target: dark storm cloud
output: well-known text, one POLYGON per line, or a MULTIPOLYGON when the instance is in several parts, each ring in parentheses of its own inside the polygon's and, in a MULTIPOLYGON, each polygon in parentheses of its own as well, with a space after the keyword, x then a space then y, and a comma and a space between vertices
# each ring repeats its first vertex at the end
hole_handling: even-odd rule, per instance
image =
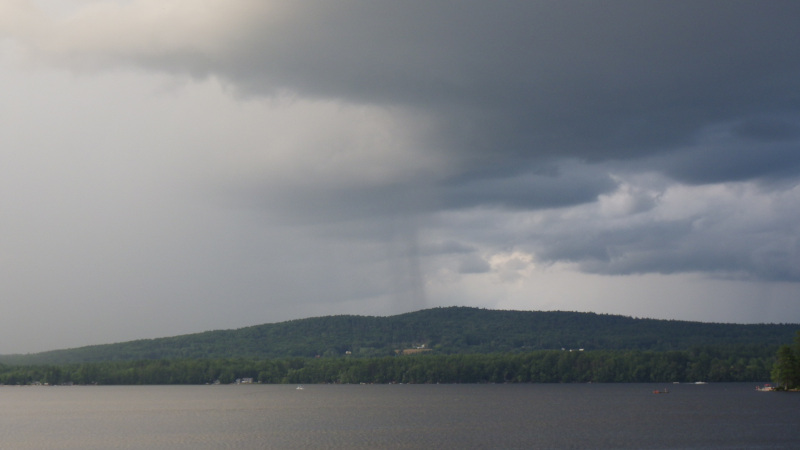
POLYGON ((340 235, 355 234, 362 237, 372 236, 381 238, 394 232, 387 222, 400 218, 428 214, 441 210, 468 208, 478 205, 523 210, 571 206, 595 201, 599 194, 611 191, 618 185, 604 170, 570 161, 557 164, 548 164, 520 172, 511 168, 499 171, 460 174, 450 179, 446 178, 438 182, 400 183, 388 183, 370 187, 336 186, 319 186, 312 184, 285 192, 274 192, 268 188, 257 185, 250 187, 247 192, 237 191, 235 195, 244 195, 250 205, 268 210, 273 209, 285 212, 287 221, 309 224, 323 224, 329 228, 337 223, 346 223, 343 228, 338 228, 340 235), (374 228, 371 233, 366 228, 374 228))
POLYGON ((735 135, 739 137, 757 142, 792 141, 797 141, 800 137, 800 123, 797 117, 793 117, 791 121, 786 118, 774 117, 765 117, 745 120, 735 125, 732 130, 735 135))
POLYGON ((800 164, 797 118, 800 113, 800 2, 689 1, 634 1, 607 2, 359 1, 290 3, 244 2, 243 14, 205 47, 170 46, 129 55, 140 63, 163 70, 222 77, 242 96, 294 95, 377 106, 426 116, 431 130, 419 151, 439 154, 448 161, 448 173, 422 180, 409 180, 364 188, 329 186, 296 191, 277 201, 302 216, 317 215, 317 220, 327 221, 333 216, 367 217, 486 205, 519 208, 547 208, 591 202, 614 187, 606 175, 592 167, 548 176, 541 174, 542 166, 557 166, 559 160, 598 163, 635 160, 641 170, 660 171, 680 181, 697 184, 797 176, 800 164), (707 135, 721 127, 726 129, 724 139, 707 135))
POLYGON ((572 254, 551 255, 560 260, 571 260, 579 262, 581 269, 588 272, 614 275, 656 273, 669 274, 691 272, 701 272, 729 278, 800 282, 798 245, 782 234, 766 235, 763 231, 733 235, 723 235, 693 231, 686 222, 675 224, 660 224, 633 230, 617 230, 601 233, 576 255, 574 247, 572 254))
MULTIPOLYGON (((424 151, 449 157, 450 174, 430 182, 446 186, 456 179, 468 189, 484 191, 470 203, 524 204, 517 181, 500 181, 557 158, 596 162, 639 159, 653 162, 652 170, 663 170, 676 177, 701 183, 769 176, 770 169, 754 167, 746 157, 739 166, 710 170, 707 179, 696 173, 720 155, 731 156, 737 149, 707 149, 697 143, 710 128, 729 124, 730 140, 757 146, 778 140, 797 139, 796 117, 800 111, 800 32, 800 4, 792 1, 615 1, 551 2, 423 1, 383 2, 353 0, 336 2, 235 2, 225 9, 225 25, 170 44, 170 30, 156 30, 152 45, 106 55, 94 47, 74 52, 77 58, 136 62, 160 70, 226 79, 241 96, 297 95, 420 113, 431 123, 424 151), (698 156, 694 164, 681 162, 698 156), (665 154, 665 160, 647 158, 665 154)), ((767 156, 792 172, 799 155, 783 150, 767 156)), ((593 199, 588 189, 562 196, 565 205, 593 199)), ((467 207, 466 196, 444 194, 444 201, 467 207)), ((532 204, 557 205, 560 193, 532 204)), ((596 195, 608 189, 603 183, 594 183, 596 195)))
POLYGON ((713 146, 696 148, 689 151, 675 152, 667 156, 655 159, 663 162, 662 170, 676 179, 685 182, 697 184, 725 182, 730 181, 742 181, 754 179, 767 181, 771 180, 796 177, 800 171, 800 141, 788 144, 773 144, 745 145, 736 142, 725 146, 713 146))
MULTIPOLYGON (((707 126, 775 112, 797 112, 800 107, 800 54, 798 50, 800 6, 795 2, 479 2, 421 2, 383 3, 355 1, 296 5, 268 26, 246 28, 216 59, 185 58, 169 53, 161 63, 174 68, 182 60, 193 72, 223 74, 244 93, 270 94, 283 89, 307 95, 373 104, 398 105, 434 112, 449 151, 474 156, 474 165, 510 158, 525 160, 545 156, 576 157, 594 160, 642 156, 694 141, 695 134, 707 126)), ((785 135, 786 127, 743 123, 743 134, 785 135)), ((464 158, 458 161, 472 167, 471 160, 464 158)))
POLYGON ((560 207, 596 201, 597 195, 611 190, 617 185, 606 173, 572 162, 566 162, 562 165, 547 165, 543 167, 534 167, 530 170, 518 173, 519 168, 505 167, 505 171, 495 170, 493 174, 484 172, 461 174, 458 178, 444 182, 439 187, 441 191, 439 196, 443 199, 443 207, 460 208, 480 205, 518 209, 534 209, 560 207))
POLYGON ((774 181, 791 179, 800 174, 800 118, 796 114, 783 117, 767 117, 745 118, 741 120, 709 127, 698 134, 697 138, 692 145, 673 149, 668 153, 641 160, 641 167, 655 168, 683 182, 697 184, 755 180, 768 184, 774 181))

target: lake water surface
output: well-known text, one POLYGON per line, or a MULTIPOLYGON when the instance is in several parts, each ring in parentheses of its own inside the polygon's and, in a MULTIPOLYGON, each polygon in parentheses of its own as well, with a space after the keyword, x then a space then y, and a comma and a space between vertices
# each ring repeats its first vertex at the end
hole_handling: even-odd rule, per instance
POLYGON ((442 385, 309 385, 300 390, 288 385, 0 387, 0 449, 186 449, 353 448, 710 448, 800 448, 800 394, 756 392, 752 383, 698 385, 612 384, 442 385), (667 387, 671 393, 655 395, 651 391, 667 387))

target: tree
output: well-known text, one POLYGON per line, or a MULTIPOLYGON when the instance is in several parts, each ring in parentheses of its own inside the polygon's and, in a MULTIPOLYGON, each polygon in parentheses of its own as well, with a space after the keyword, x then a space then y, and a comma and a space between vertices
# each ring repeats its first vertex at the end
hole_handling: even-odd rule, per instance
POLYGON ((787 390, 794 389, 800 389, 800 331, 798 331, 794 340, 794 346, 784 345, 778 350, 776 362, 771 373, 773 381, 777 384, 779 388, 787 390))

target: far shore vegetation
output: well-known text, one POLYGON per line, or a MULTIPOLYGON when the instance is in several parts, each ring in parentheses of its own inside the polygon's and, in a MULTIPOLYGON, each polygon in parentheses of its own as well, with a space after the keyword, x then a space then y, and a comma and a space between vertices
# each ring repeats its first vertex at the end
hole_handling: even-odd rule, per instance
POLYGON ((93 362, 56 365, 0 366, 0 383, 7 385, 72 385, 208 384, 241 382, 309 384, 316 383, 559 383, 668 382, 721 382, 764 381, 769 379, 774 358, 739 355, 712 349, 698 349, 687 351, 584 351, 555 350, 524 353, 439 355, 428 353, 371 358, 341 357, 258 359, 239 358, 225 359, 183 359, 93 362))

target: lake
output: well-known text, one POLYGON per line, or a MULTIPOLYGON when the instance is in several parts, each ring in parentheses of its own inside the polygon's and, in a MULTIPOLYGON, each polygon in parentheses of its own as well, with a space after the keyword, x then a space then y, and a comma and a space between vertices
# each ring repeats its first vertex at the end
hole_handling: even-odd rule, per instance
POLYGON ((0 387, 0 447, 4 449, 133 449, 398 448, 686 448, 800 448, 800 394, 755 391, 753 383, 723 383, 702 385, 622 384, 431 385, 306 385, 302 391, 288 385, 0 387), (666 388, 671 392, 657 395, 651 391, 666 388))

